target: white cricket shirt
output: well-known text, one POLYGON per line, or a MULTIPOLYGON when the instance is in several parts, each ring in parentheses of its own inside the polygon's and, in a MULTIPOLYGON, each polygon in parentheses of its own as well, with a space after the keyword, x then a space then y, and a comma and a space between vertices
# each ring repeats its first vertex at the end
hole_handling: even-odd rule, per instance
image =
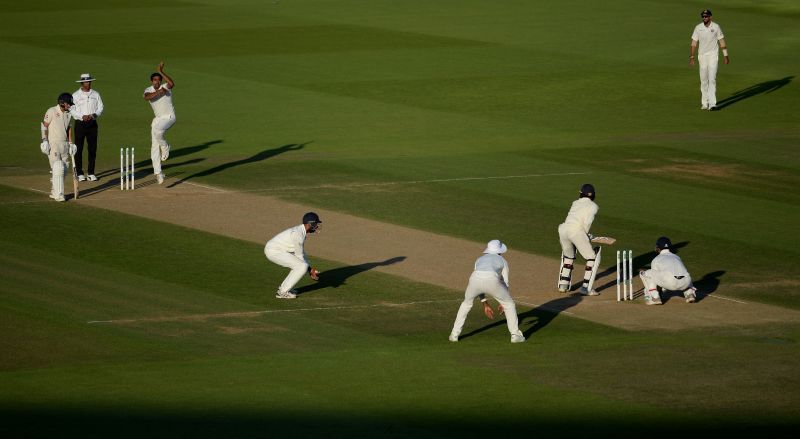
POLYGON ((507 263, 503 257, 497 254, 484 254, 475 261, 474 272, 488 273, 492 273, 502 278, 506 285, 509 286, 508 274, 509 276, 509 268, 507 263))
POLYGON ((666 272, 671 274, 674 276, 690 276, 680 257, 671 253, 668 249, 664 249, 652 260, 651 267, 655 270, 666 272))
POLYGON ((68 132, 70 125, 71 117, 69 113, 66 113, 61 110, 60 106, 57 105, 48 109, 43 120, 44 124, 47 125, 48 133, 48 142, 53 146, 63 143, 68 142, 68 132))
POLYGON ((723 33, 719 25, 712 21, 707 27, 704 23, 698 24, 695 28, 691 37, 693 41, 698 41, 698 56, 718 55, 718 41, 724 38, 723 33))
POLYGON ((104 109, 103 103, 99 93, 93 89, 90 89, 89 92, 85 92, 81 89, 79 89, 72 94, 74 105, 70 108, 70 112, 76 120, 82 120, 82 117, 86 115, 95 115, 96 117, 100 117, 104 109))
MULTIPOLYGON (((174 115, 174 109, 172 99, 172 93, 173 93, 166 83, 159 88, 167 89, 167 93, 149 101, 150 104, 154 112, 155 117, 158 117, 174 115)), ((144 95, 155 92, 156 90, 152 85, 144 90, 144 95)))
POLYGON ((306 233, 305 226, 302 224, 285 230, 268 241, 265 246, 265 251, 268 250, 291 253, 307 262, 304 252, 304 242, 306 238, 306 233))
POLYGON ((588 234, 596 214, 600 208, 590 198, 586 197, 578 199, 572 203, 571 207, 563 224, 566 226, 579 229, 588 234))

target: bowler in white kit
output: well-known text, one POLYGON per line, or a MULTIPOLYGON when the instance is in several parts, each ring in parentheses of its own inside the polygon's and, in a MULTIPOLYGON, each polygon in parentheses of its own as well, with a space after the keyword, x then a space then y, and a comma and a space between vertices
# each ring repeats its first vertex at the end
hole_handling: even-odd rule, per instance
POLYGON ((144 99, 149 101, 154 113, 154 118, 151 123, 151 155, 153 170, 159 184, 163 184, 164 176, 160 162, 167 160, 171 148, 165 137, 165 132, 174 125, 176 118, 172 98, 174 83, 171 77, 163 71, 164 64, 162 61, 157 67, 157 72, 150 75, 151 86, 144 90, 144 99))

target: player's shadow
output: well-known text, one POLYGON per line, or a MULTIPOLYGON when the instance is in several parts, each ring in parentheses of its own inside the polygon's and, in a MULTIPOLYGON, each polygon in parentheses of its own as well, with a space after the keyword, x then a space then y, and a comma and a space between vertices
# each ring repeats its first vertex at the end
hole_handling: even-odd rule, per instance
POLYGON ((212 175, 239 166, 259 162, 284 153, 292 151, 296 151, 301 149, 311 142, 299 144, 289 144, 259 152, 247 158, 226 163, 195 173, 180 179, 168 186, 173 187, 195 178, 212 175))
MULTIPOLYGON (((614 264, 602 272, 597 273, 596 278, 600 279, 611 274, 615 274, 615 276, 604 284, 595 288, 596 291, 601 292, 606 289, 616 286, 616 253, 609 252, 609 254, 604 256, 602 260, 610 262, 608 258, 613 258, 614 264)), ((633 277, 639 276, 639 270, 648 267, 652 261, 657 255, 655 250, 648 252, 633 257, 633 277)), ((676 254, 690 243, 689 241, 681 241, 673 244, 670 250, 672 253, 676 254)))
POLYGON ((703 300, 708 296, 717 290, 721 282, 719 278, 723 276, 727 271, 722 270, 712 272, 708 273, 700 279, 693 280, 693 286, 697 289, 696 294, 697 303, 703 300))
MULTIPOLYGON (((580 303, 585 297, 579 294, 569 294, 550 301, 546 303, 518 315, 519 327, 526 338, 545 327, 562 312, 580 303)), ((459 337, 460 340, 467 338, 500 326, 505 327, 507 323, 504 315, 498 316, 495 311, 495 317, 493 321, 487 325, 464 334, 459 337)), ((479 306, 482 315, 482 305, 479 304, 479 306)))
MULTIPOLYGON (((223 140, 219 139, 199 144, 171 150, 168 159, 173 160, 180 157, 191 155, 204 150, 216 144, 223 143, 223 140)), ((152 163, 149 155, 151 150, 145 148, 145 159, 135 163, 134 168, 136 178, 145 177, 149 174, 152 174, 152 163)), ((119 178, 120 169, 115 167, 103 171, 97 175, 99 179, 109 178, 116 180, 119 184, 119 178)), ((164 162, 162 169, 166 169, 183 165, 197 163, 206 159, 201 158, 194 159, 179 163, 169 162, 164 162)))
POLYGON ((351 277, 377 267, 392 265, 403 261, 407 258, 404 256, 399 256, 380 261, 372 262, 349 266, 340 267, 325 271, 320 273, 318 281, 314 283, 296 289, 298 295, 326 288, 336 288, 345 284, 347 279, 351 277))
POLYGON ((765 81, 735 92, 730 96, 718 102, 716 108, 719 110, 749 98, 762 94, 770 93, 784 87, 790 83, 795 76, 788 76, 780 79, 769 81, 765 81))

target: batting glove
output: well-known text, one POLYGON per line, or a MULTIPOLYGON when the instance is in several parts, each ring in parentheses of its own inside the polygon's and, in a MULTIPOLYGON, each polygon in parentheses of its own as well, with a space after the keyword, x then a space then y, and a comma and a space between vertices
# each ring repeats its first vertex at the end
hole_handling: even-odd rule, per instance
POLYGON ((73 143, 70 143, 69 146, 69 154, 71 155, 75 155, 77 151, 77 145, 73 143))
POLYGON ((41 152, 46 155, 48 155, 50 151, 50 146, 48 141, 46 140, 44 140, 40 145, 41 152))

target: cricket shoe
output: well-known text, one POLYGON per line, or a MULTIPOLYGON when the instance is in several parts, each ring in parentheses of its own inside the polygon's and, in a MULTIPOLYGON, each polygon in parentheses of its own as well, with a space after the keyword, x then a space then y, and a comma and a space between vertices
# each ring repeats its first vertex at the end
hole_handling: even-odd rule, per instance
POLYGON ((662 301, 659 299, 661 298, 653 299, 652 298, 648 299, 646 297, 645 301, 645 305, 662 305, 662 301))
POLYGON ((696 295, 694 290, 690 290, 685 293, 685 299, 686 303, 695 303, 696 301, 696 295))
POLYGON ((589 291, 586 287, 581 287, 580 292, 581 295, 588 296, 597 296, 601 294, 596 291, 597 290, 593 290, 589 291))
POLYGON ((449 341, 452 342, 458 342, 459 340, 457 335, 451 334, 450 334, 448 338, 449 341))
POLYGON ((157 181, 159 185, 163 184, 165 177, 163 173, 163 172, 156 174, 157 181))
POLYGON ((89 181, 97 181, 98 179, 95 175, 91 174, 89 175, 87 176, 89 177, 87 177, 89 181))
POLYGON ((62 195, 57 195, 59 196, 54 196, 53 199, 58 202, 63 202, 65 201, 65 197, 62 195))
POLYGON ((703 105, 699 108, 702 110, 708 110, 708 106, 707 105, 703 105))
POLYGON ((561 293, 566 293, 570 290, 569 289, 568 287, 561 286, 558 288, 558 292, 561 293))
POLYGON ((297 297, 298 296, 294 293, 290 292, 283 292, 279 290, 276 293, 276 298, 283 299, 293 299, 297 297))
POLYGON ((86 176, 82 174, 78 176, 78 180, 79 182, 83 182, 86 181, 86 176))
POLYGON ((522 343, 526 341, 525 337, 523 335, 519 334, 514 334, 510 336, 512 337, 511 338, 510 342, 513 343, 522 343))

